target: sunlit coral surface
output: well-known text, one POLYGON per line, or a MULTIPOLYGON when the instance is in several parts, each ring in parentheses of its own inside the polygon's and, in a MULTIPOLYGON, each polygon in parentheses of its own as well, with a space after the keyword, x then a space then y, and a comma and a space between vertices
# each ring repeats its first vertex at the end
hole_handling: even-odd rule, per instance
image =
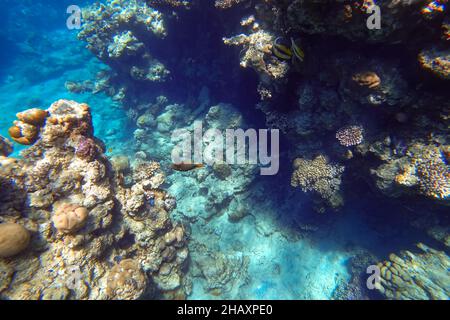
POLYGON ((450 299, 450 189, 450 18, 447 0, 388 1, 270 0, 134 0, 70 1, 66 0, 24 1, 2 0, 0 75, 0 299, 398 299, 450 299), (195 155, 196 147, 216 150, 202 159, 174 164, 173 157, 185 134, 199 131, 202 141, 182 145, 195 155), (242 144, 227 145, 226 131, 248 133, 242 144), (273 174, 261 175, 269 160, 278 164, 273 174), (270 144, 263 146, 265 129, 272 130, 270 144), (244 163, 236 161, 242 155, 250 157, 244 163), (221 154, 223 146, 234 147, 221 154), (212 133, 224 134, 222 141, 212 133))

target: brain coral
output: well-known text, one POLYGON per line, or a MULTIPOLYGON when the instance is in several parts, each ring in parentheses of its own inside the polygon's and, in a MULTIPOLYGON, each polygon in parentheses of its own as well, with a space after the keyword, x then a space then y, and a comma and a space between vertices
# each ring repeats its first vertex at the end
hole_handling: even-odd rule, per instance
POLYGON ((84 226, 88 217, 88 211, 86 208, 79 206, 75 204, 67 203, 61 203, 57 208, 55 213, 52 218, 53 224, 56 229, 64 233, 72 233, 78 230, 84 226))
POLYGON ((141 269, 139 263, 131 259, 125 259, 111 269, 107 279, 107 294, 110 299, 131 300, 135 300, 142 296, 147 286, 147 279, 145 273, 141 269))
POLYGON ((14 256, 21 252, 28 247, 30 240, 30 235, 27 229, 22 226, 18 224, 12 223, 4 223, 0 225, 0 258, 5 258, 14 256))

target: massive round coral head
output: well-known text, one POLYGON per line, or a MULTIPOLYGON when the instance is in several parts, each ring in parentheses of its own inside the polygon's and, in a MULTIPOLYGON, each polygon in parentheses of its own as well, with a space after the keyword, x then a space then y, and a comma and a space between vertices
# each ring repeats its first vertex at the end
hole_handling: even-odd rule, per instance
POLYGON ((19 224, 11 223, 0 224, 0 258, 6 258, 14 256, 18 254, 27 248, 29 244, 30 240, 30 235, 27 229, 19 224))
POLYGON ((53 224, 56 229, 64 233, 72 233, 78 230, 84 226, 88 217, 88 211, 86 208, 73 204, 67 203, 63 203, 57 207, 56 211, 52 219, 53 224))
POLYGON ((145 273, 143 272, 139 263, 131 259, 125 259, 111 269, 107 279, 107 286, 106 290, 108 298, 111 299, 134 300, 139 298, 145 292, 147 279, 145 273))
POLYGON ((8 132, 11 138, 16 142, 23 145, 30 145, 34 143, 38 137, 39 131, 39 130, 36 126, 20 121, 15 121, 13 126, 9 128, 8 132))

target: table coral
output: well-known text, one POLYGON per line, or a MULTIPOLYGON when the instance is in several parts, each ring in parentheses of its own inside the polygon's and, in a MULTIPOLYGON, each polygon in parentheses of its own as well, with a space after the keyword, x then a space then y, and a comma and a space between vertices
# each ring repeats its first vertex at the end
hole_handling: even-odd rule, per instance
POLYGON ((60 100, 49 106, 47 120, 40 130, 40 135, 32 146, 22 151, 20 159, 1 157, 0 162, 0 177, 2 184, 0 226, 15 222, 23 226, 34 235, 28 249, 5 264, 0 257, 0 273, 8 277, 0 280, 0 297, 12 299, 66 298, 79 299, 136 298, 142 294, 146 297, 184 295, 184 268, 188 255, 183 227, 172 223, 170 212, 175 205, 166 205, 166 199, 173 199, 165 191, 159 188, 164 180, 164 174, 156 163, 139 161, 138 172, 133 165, 129 172, 123 172, 137 178, 125 184, 122 175, 117 175, 108 159, 103 153, 104 147, 93 135, 92 119, 89 106, 72 101, 60 100), (110 267, 116 257, 133 258, 133 268, 151 282, 146 281, 125 294, 113 293, 110 297, 106 294, 109 276, 118 270, 110 267), (80 157, 77 152, 80 141, 87 139, 96 151, 89 157, 80 157), (135 195, 140 198, 139 220, 127 213, 134 212, 136 204, 130 202, 135 195), (151 194, 158 198, 153 207, 148 201, 151 194), (72 270, 80 270, 75 278, 72 270), (55 232, 52 221, 54 226, 62 232, 55 232))
POLYGON ((376 73, 372 72, 366 72, 362 73, 357 73, 351 78, 361 86, 366 86, 371 89, 378 87, 380 85, 381 81, 379 77, 376 73))

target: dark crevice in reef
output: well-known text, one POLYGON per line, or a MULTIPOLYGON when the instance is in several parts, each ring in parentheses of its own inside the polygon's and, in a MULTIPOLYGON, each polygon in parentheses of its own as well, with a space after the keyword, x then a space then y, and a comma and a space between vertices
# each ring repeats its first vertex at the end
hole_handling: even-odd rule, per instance
MULTIPOLYGON (((203 1, 201 5, 195 6, 188 10, 179 10, 176 15, 170 16, 167 23, 168 35, 162 40, 156 40, 151 44, 150 49, 158 59, 162 61, 171 72, 170 79, 163 87, 163 91, 170 92, 170 96, 182 101, 188 100, 192 94, 197 94, 205 85, 210 91, 210 95, 214 102, 227 102, 248 109, 257 102, 256 88, 257 84, 257 76, 251 72, 243 72, 238 63, 238 49, 225 46, 222 39, 224 35, 231 34, 230 23, 233 19, 233 11, 222 13, 216 9, 213 1, 203 1)), ((236 22, 240 20, 235 18, 236 22)))

